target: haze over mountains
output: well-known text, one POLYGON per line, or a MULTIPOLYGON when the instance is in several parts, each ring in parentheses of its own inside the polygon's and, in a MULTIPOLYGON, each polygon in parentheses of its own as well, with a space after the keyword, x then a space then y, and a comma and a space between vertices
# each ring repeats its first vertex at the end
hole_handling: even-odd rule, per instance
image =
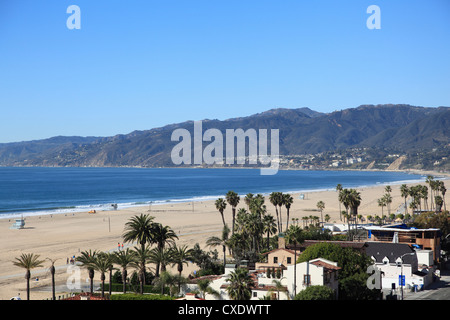
MULTIPOLYGON (((203 130, 214 128, 221 130, 225 136, 225 129, 279 129, 280 139, 280 155, 313 154, 326 151, 332 151, 358 147, 391 149, 401 153, 418 151, 425 152, 433 149, 450 145, 450 107, 431 108, 406 105, 363 105, 358 107, 327 113, 320 113, 307 108, 292 109, 278 108, 249 116, 224 120, 203 120, 203 130)), ((172 131, 179 127, 193 132, 193 121, 187 121, 182 123, 172 124, 159 128, 108 137, 55 137, 47 139, 22 142, 0 144, 0 166, 136 166, 149 167, 174 166, 170 156, 172 149, 178 142, 171 142, 172 131)))

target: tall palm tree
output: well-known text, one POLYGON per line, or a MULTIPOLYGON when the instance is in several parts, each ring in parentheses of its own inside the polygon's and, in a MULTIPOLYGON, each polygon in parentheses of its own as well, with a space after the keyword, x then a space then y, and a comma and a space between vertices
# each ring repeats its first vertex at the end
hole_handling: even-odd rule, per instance
POLYGON ((360 193, 355 190, 356 189, 351 189, 350 195, 350 204, 352 216, 354 217, 355 221, 355 230, 357 230, 357 223, 358 207, 360 206, 361 202, 361 197, 360 193))
MULTIPOLYGON (((104 252, 101 252, 95 256, 91 263, 91 267, 95 270, 99 272, 100 272, 101 276, 100 281, 101 279, 101 297, 104 298, 104 286, 106 277, 105 274, 111 270, 113 264, 113 260, 112 255, 109 254, 104 252)), ((111 284, 110 282, 110 286, 111 288, 111 284)))
MULTIPOLYGON (((165 273, 167 265, 171 263, 172 261, 172 257, 173 251, 169 248, 161 247, 163 248, 157 247, 150 249, 149 262, 157 265, 160 266, 160 271, 165 273)), ((155 276, 159 277, 159 273, 155 276)))
POLYGON ((406 213, 408 213, 407 208, 407 198, 409 194, 409 189, 407 185, 406 184, 402 184, 400 188, 401 195, 404 199, 405 214, 406 213))
POLYGON ((226 224, 222 230, 222 234, 221 238, 213 236, 207 239, 206 244, 213 247, 218 246, 222 246, 223 252, 223 262, 224 268, 225 270, 226 262, 226 248, 230 231, 228 226, 226 224))
POLYGON ((294 200, 292 196, 289 194, 283 194, 283 203, 286 208, 287 221, 286 222, 286 230, 288 229, 289 225, 289 218, 291 205, 292 205, 294 200))
POLYGON ((143 248, 140 246, 135 246, 134 249, 134 257, 133 261, 130 262, 130 266, 138 270, 140 289, 140 294, 143 294, 144 288, 145 283, 146 285, 146 265, 148 262, 150 258, 150 247, 151 246, 147 245, 143 248))
POLYGON ((52 289, 52 300, 56 300, 55 285, 55 272, 56 272, 54 264, 57 259, 53 259, 47 258, 51 263, 51 265, 49 269, 51 275, 52 289))
POLYGON ((272 215, 268 214, 263 216, 263 229, 264 231, 267 235, 267 247, 268 251, 270 247, 270 236, 271 234, 275 234, 277 231, 277 229, 274 217, 272 215))
POLYGON ((276 211, 277 223, 278 232, 282 232, 280 224, 280 219, 278 209, 278 207, 281 202, 280 192, 272 192, 269 196, 269 201, 270 201, 272 205, 274 205, 276 211))
MULTIPOLYGON (((165 247, 167 243, 169 245, 174 245, 175 243, 175 239, 178 239, 178 237, 174 231, 168 226, 163 226, 163 225, 159 223, 155 223, 154 225, 153 232, 153 240, 157 245, 157 247, 161 253, 165 247)), ((155 276, 158 277, 159 275, 160 267, 160 263, 157 263, 155 276)))
POLYGON ((224 227, 225 226, 224 211, 226 208, 227 203, 226 202, 223 198, 218 198, 215 202, 216 209, 220 212, 222 219, 224 227))
MULTIPOLYGON (((193 250, 188 248, 186 245, 178 247, 179 246, 174 245, 171 249, 172 253, 171 255, 172 259, 172 266, 177 266, 177 270, 179 274, 178 280, 182 279, 181 278, 183 267, 185 264, 187 267, 188 263, 194 258, 192 256, 193 250)), ((179 280, 178 285, 178 292, 180 292, 181 282, 179 280)))
POLYGON ((248 195, 247 193, 244 199, 245 204, 247 205, 247 209, 250 210, 250 204, 254 198, 254 195, 252 193, 248 193, 248 195))
POLYGON ((323 228, 323 211, 325 207, 325 203, 323 201, 319 201, 316 206, 318 206, 316 207, 320 210, 321 214, 321 218, 322 226, 323 228))
POLYGON ((232 300, 249 300, 251 297, 251 291, 254 286, 254 282, 248 273, 247 269, 243 268, 238 268, 230 273, 229 277, 226 281, 230 283, 226 289, 228 294, 232 300))
MULTIPOLYGON (((339 195, 340 193, 343 189, 342 185, 341 184, 337 184, 336 188, 336 192, 337 190, 338 194, 339 195)), ((339 207, 340 219, 342 222, 342 215, 341 206, 341 202, 339 198, 339 196, 338 196, 338 199, 339 207)))
POLYGON ((435 183, 434 178, 432 175, 428 175, 425 182, 429 185, 429 189, 431 190, 430 202, 430 208, 432 211, 433 207, 433 195, 434 187, 435 183))
POLYGON ((93 281, 95 273, 95 270, 93 266, 93 263, 98 253, 98 251, 94 250, 95 251, 90 250, 88 251, 84 251, 80 253, 80 257, 79 255, 75 260, 81 263, 82 266, 87 268, 89 273, 90 283, 90 292, 92 295, 94 284, 93 286, 93 281))
POLYGON ((386 193, 383 197, 385 203, 388 209, 388 214, 389 216, 391 211, 390 208, 391 208, 390 205, 392 202, 392 195, 391 197, 390 193, 386 193))
POLYGON ((342 189, 339 193, 338 199, 344 206, 346 210, 346 214, 348 226, 348 238, 350 238, 350 219, 349 215, 350 201, 350 197, 351 197, 349 189, 342 189))
POLYGON ((444 180, 443 182, 442 180, 438 182, 438 186, 439 190, 441 193, 444 207, 444 211, 446 211, 445 195, 447 190, 445 186, 444 180))
POLYGON ((126 293, 126 284, 128 272, 128 267, 132 265, 136 260, 136 253, 128 248, 124 250, 114 252, 114 262, 119 265, 122 269, 122 270, 123 293, 126 293))
POLYGON ((30 300, 30 286, 31 270, 35 268, 42 267, 42 262, 43 264, 44 260, 39 260, 39 255, 31 253, 29 254, 23 253, 19 258, 15 258, 16 261, 12 261, 14 265, 25 269, 26 273, 25 278, 27 282, 27 300, 30 300))
POLYGON ((228 191, 226 195, 226 199, 232 208, 232 234, 234 234, 235 226, 235 220, 236 208, 240 200, 240 198, 238 194, 236 192, 232 191, 228 191))
POLYGON ((132 217, 125 225, 124 231, 122 237, 125 242, 130 242, 137 241, 141 247, 141 250, 145 248, 146 244, 154 242, 153 235, 154 227, 155 229, 154 217, 146 214, 140 214, 142 215, 132 217))

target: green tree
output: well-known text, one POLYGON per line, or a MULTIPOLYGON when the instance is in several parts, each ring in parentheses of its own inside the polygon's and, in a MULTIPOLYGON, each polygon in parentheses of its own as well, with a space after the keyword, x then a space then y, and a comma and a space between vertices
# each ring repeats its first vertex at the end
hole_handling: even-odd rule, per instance
POLYGON ((27 282, 27 290, 26 288, 27 296, 27 300, 30 300, 30 286, 31 270, 35 268, 42 267, 42 262, 43 264, 44 260, 39 260, 39 255, 31 253, 29 254, 23 253, 19 258, 15 258, 15 261, 13 261, 13 264, 26 270, 25 278, 27 282))
POLYGON ((305 289, 301 291, 295 296, 294 300, 335 300, 335 291, 330 288, 326 286, 316 285, 312 285, 314 286, 309 286, 305 289))
MULTIPOLYGON (((101 278, 100 277, 101 283, 101 296, 103 299, 104 295, 104 286, 106 277, 105 275, 111 268, 113 264, 113 261, 112 256, 106 253, 102 252, 98 253, 98 255, 97 253, 91 261, 90 264, 93 269, 99 272, 100 272, 101 278)), ((111 284, 110 282, 110 286, 111 288, 111 284)))
MULTIPOLYGON (((181 276, 184 268, 182 267, 185 265, 187 266, 190 260, 191 262, 192 258, 192 249, 188 249, 187 245, 179 246, 174 245, 171 249, 172 253, 171 255, 172 261, 172 266, 177 266, 178 276, 178 280, 179 278, 181 281, 181 276)), ((178 291, 180 291, 181 282, 179 282, 178 285, 178 291)))
POLYGON ((95 273, 95 268, 94 270, 93 264, 97 254, 98 254, 98 251, 94 250, 94 251, 90 250, 88 251, 82 251, 78 257, 77 256, 76 261, 80 262, 82 266, 88 269, 89 276, 90 280, 90 291, 92 295, 93 293, 93 281, 95 273))
POLYGON ((288 229, 289 225, 289 218, 291 205, 292 205, 294 200, 293 197, 289 194, 284 194, 282 195, 283 199, 283 203, 286 209, 286 214, 287 218, 286 223, 286 230, 288 229))
POLYGON ((226 263, 226 248, 230 231, 228 226, 226 224, 222 230, 222 234, 221 238, 213 236, 207 239, 206 244, 213 247, 218 246, 222 246, 223 254, 223 265, 225 269, 226 263))
POLYGON ((202 279, 197 281, 197 285, 203 299, 207 298, 206 297, 206 294, 210 294, 214 296, 215 297, 220 297, 220 294, 210 286, 211 280, 207 279, 202 279))
POLYGON ((323 225, 323 211, 325 208, 325 203, 322 201, 317 202, 317 206, 316 204, 317 207, 321 213, 321 217, 322 227, 323 225))
POLYGON ((121 276, 122 276, 123 290, 124 295, 126 292, 126 285, 128 273, 128 267, 132 265, 133 263, 137 262, 136 259, 136 253, 128 248, 124 250, 114 252, 114 263, 118 264, 122 269, 121 276))
POLYGON ((367 289, 366 282, 369 276, 366 272, 368 267, 373 263, 370 258, 365 254, 348 247, 343 248, 337 244, 332 243, 323 242, 308 247, 298 258, 298 262, 303 262, 318 258, 322 258, 336 262, 341 269, 339 271, 339 287, 340 299, 347 299, 355 296, 374 298, 371 296, 366 295, 371 292, 365 290, 367 289), (352 278, 352 285, 342 286, 347 278, 352 278), (354 285, 357 279, 358 286, 354 285), (359 277, 353 278, 356 274, 359 277))
POLYGON ((406 184, 402 184, 400 188, 401 195, 404 199, 405 214, 406 213, 408 213, 407 209, 407 198, 409 195, 409 189, 407 185, 406 184))
POLYGON ((239 203, 240 199, 239 195, 236 192, 232 191, 228 191, 226 195, 226 199, 228 203, 232 208, 232 234, 234 234, 235 228, 235 220, 236 208, 239 203))
POLYGON ((143 250, 147 244, 152 243, 154 240, 153 232, 155 227, 154 217, 148 215, 140 214, 142 215, 132 217, 125 225, 124 231, 122 237, 125 242, 130 242, 137 241, 140 245, 143 250))
MULTIPOLYGON (((155 223, 153 228, 152 233, 153 242, 157 244, 157 248, 161 254, 162 253, 163 253, 166 245, 174 245, 175 243, 175 239, 178 239, 178 237, 174 231, 168 226, 163 226, 163 225, 159 223, 155 223)), ((156 272, 155 276, 158 277, 161 266, 159 261, 156 266, 156 272)))
POLYGON ((238 268, 231 272, 229 278, 225 281, 230 282, 226 289, 229 296, 232 300, 250 300, 252 290, 254 286, 253 280, 248 273, 247 269, 243 268, 238 268))
POLYGON ((220 212, 222 219, 224 227, 226 225, 224 215, 224 210, 225 210, 227 205, 226 201, 222 198, 218 198, 215 202, 216 209, 220 212))

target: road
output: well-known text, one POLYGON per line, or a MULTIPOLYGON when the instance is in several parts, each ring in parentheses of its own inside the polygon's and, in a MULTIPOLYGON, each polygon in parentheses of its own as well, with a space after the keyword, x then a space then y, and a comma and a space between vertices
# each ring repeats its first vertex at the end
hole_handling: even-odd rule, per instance
POLYGON ((450 300, 450 260, 447 264, 447 268, 441 271, 441 276, 439 280, 432 284, 424 290, 417 292, 409 292, 404 296, 404 300, 450 300))

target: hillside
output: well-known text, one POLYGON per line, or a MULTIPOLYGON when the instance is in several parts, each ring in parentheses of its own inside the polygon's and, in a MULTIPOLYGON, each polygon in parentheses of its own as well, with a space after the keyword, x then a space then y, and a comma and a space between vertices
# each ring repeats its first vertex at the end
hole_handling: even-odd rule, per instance
MULTIPOLYGON (((203 129, 216 128, 224 134, 226 129, 280 129, 280 154, 285 155, 315 154, 320 152, 340 150, 360 147, 381 149, 386 148, 402 153, 408 153, 417 150, 424 152, 450 144, 450 107, 429 108, 406 105, 364 105, 359 107, 327 113, 319 113, 308 108, 290 109, 283 108, 270 110, 249 116, 224 120, 203 120, 203 129)), ((178 142, 171 142, 171 133, 177 128, 184 128, 193 133, 193 121, 187 121, 182 123, 110 137, 56 137, 45 140, 0 144, 0 165, 5 166, 139 166, 148 167, 173 166, 170 156, 171 150, 178 142)))

